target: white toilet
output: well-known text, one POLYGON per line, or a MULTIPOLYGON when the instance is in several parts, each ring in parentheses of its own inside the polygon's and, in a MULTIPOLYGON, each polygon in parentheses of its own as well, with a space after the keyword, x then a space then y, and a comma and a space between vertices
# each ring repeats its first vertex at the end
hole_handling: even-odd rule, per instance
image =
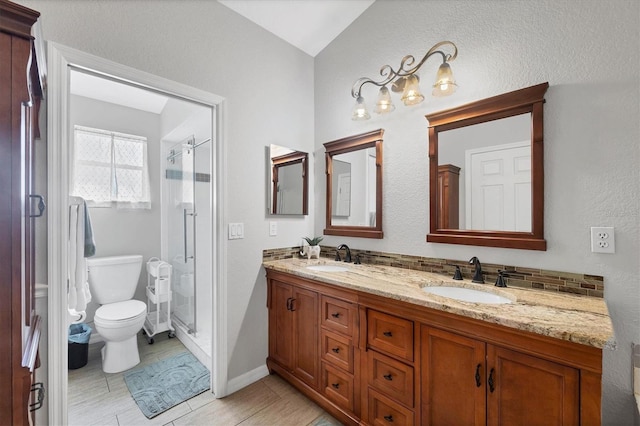
POLYGON ((94 257, 86 259, 89 285, 93 301, 103 306, 95 311, 94 322, 96 330, 104 339, 105 345, 102 349, 102 363, 103 371, 107 373, 116 373, 132 368, 140 362, 136 335, 142 329, 146 316, 146 305, 143 301, 132 300, 137 286, 142 264, 142 255, 128 255, 124 256, 94 257))

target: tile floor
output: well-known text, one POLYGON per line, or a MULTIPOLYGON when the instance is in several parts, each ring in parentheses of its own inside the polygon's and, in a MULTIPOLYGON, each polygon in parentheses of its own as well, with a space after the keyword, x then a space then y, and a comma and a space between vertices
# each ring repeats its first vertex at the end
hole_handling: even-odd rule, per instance
MULTIPOLYGON (((99 349, 103 344, 90 345, 88 365, 76 370, 69 370, 68 413, 69 425, 87 426, 92 425, 120 426, 161 425, 179 426, 184 425, 221 425, 228 426, 239 425, 246 426, 250 425, 335 426, 340 423, 276 375, 268 376, 249 386, 225 398, 217 399, 208 391, 178 405, 151 419, 147 419, 139 409, 130 394, 123 379, 123 373, 107 374, 102 371, 99 349)), ((155 343, 150 346, 140 334, 138 341, 142 365, 147 365, 186 350, 178 338, 168 339, 165 333, 155 336, 155 343)))

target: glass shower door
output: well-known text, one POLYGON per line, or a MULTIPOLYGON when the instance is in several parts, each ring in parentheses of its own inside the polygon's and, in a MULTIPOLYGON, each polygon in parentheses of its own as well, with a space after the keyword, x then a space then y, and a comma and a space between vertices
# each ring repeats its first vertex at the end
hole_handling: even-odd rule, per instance
POLYGON ((183 323, 191 334, 196 332, 196 291, 195 280, 196 258, 195 246, 196 209, 194 193, 195 185, 195 177, 194 168, 195 164, 194 139, 190 138, 186 141, 171 148, 167 160, 166 177, 168 181, 168 191, 169 201, 167 221, 168 227, 168 250, 169 258, 173 268, 172 285, 173 296, 172 301, 173 317, 183 323))

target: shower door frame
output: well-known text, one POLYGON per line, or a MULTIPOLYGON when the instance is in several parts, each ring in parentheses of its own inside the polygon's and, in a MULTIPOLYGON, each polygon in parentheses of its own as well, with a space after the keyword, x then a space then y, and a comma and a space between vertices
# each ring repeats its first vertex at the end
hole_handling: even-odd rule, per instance
POLYGON ((49 393, 49 424, 67 424, 68 384, 67 370, 68 356, 67 338, 68 328, 67 296, 65 283, 68 275, 68 257, 66 232, 70 223, 67 212, 69 192, 71 156, 69 140, 72 134, 70 127, 70 69, 74 68, 106 78, 111 78, 149 90, 199 103, 211 108, 215 143, 211 148, 212 180, 211 188, 212 210, 212 245, 213 281, 212 304, 214 311, 212 334, 212 361, 211 388, 217 399, 228 394, 227 315, 227 283, 225 255, 227 242, 224 237, 225 209, 227 198, 225 172, 225 101, 223 97, 120 64, 50 41, 47 47, 48 71, 47 132, 48 219, 47 231, 48 241, 49 325, 49 348, 48 352, 49 388, 57 390, 49 393))

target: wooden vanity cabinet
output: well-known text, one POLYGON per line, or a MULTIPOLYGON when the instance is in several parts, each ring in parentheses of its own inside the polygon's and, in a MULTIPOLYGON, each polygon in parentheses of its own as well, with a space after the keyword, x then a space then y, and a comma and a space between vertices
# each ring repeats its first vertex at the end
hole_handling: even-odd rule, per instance
POLYGON ((350 290, 268 269, 269 345, 268 366, 271 372, 276 372, 344 424, 377 425, 545 425, 600 425, 600 417, 602 353, 601 349, 510 328, 367 293, 350 290))
POLYGON ((418 422, 419 416, 414 409, 417 405, 416 378, 415 353, 418 340, 414 339, 415 323, 410 320, 375 309, 366 309, 366 355, 362 373, 366 383, 366 398, 363 398, 363 409, 362 416, 365 422, 374 425, 412 425, 418 422))
POLYGON ((450 424, 455 412, 455 424, 476 425, 507 425, 520 424, 526 419, 526 424, 539 425, 579 425, 579 370, 574 368, 490 344, 482 341, 426 326, 422 326, 422 406, 423 424, 435 425, 450 424))
POLYGON ((298 378, 313 388, 317 388, 319 382, 318 335, 318 293, 276 280, 270 282, 271 294, 269 317, 270 330, 269 349, 270 357, 298 378))
POLYGON ((360 408, 360 353, 357 348, 358 330, 358 310, 354 294, 290 275, 269 270, 267 274, 269 321, 269 354, 267 365, 270 371, 277 373, 343 423, 357 425, 360 408))

